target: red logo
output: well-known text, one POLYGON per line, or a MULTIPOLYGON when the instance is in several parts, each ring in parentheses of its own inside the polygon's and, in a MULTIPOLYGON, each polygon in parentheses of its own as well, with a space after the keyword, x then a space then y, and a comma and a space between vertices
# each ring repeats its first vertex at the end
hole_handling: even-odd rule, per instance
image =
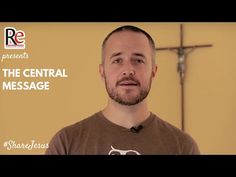
POLYGON ((4 48, 7 49, 25 49, 25 32, 21 30, 16 30, 15 28, 11 27, 5 27, 4 30, 4 48))

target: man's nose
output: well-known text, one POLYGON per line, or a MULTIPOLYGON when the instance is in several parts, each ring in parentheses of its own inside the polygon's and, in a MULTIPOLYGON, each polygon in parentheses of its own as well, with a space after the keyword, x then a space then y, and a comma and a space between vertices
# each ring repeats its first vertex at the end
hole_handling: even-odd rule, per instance
POLYGON ((134 76, 135 74, 135 70, 132 68, 127 68, 123 70, 122 75, 125 76, 132 76, 130 75, 134 76))

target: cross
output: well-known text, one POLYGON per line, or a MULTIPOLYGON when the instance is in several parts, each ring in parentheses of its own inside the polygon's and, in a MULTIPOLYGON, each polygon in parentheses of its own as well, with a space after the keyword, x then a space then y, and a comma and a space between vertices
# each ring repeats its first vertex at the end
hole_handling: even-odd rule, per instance
POLYGON ((178 59, 177 70, 180 76, 181 94, 181 128, 184 132, 185 129, 184 119, 185 121, 184 112, 184 82, 186 63, 186 55, 192 51, 197 48, 208 47, 212 47, 212 44, 197 45, 193 45, 185 46, 183 44, 183 24, 180 24, 180 46, 172 47, 156 48, 156 50, 167 50, 175 52, 178 56, 178 59))

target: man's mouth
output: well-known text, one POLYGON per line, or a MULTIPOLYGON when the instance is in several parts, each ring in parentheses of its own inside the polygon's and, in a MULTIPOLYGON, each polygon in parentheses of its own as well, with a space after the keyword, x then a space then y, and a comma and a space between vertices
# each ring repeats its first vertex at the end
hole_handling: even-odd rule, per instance
POLYGON ((133 81, 123 81, 119 83, 119 86, 138 86, 139 84, 137 82, 133 81))

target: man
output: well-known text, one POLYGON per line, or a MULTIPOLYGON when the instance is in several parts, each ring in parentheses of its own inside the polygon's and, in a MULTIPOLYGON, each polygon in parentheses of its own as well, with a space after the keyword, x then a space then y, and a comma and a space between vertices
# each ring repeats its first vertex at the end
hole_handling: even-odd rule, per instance
POLYGON ((59 131, 52 139, 45 154, 105 154, 110 155, 119 154, 123 155, 135 154, 140 155, 149 154, 199 154, 199 150, 195 141, 187 134, 159 118, 153 113, 148 110, 147 101, 147 97, 150 90, 152 81, 156 75, 157 69, 155 62, 155 45, 153 40, 150 35, 143 30, 134 26, 122 26, 111 32, 104 40, 102 46, 102 62, 99 67, 100 74, 105 84, 109 97, 107 106, 102 110, 87 118, 75 124, 66 127, 59 131))

